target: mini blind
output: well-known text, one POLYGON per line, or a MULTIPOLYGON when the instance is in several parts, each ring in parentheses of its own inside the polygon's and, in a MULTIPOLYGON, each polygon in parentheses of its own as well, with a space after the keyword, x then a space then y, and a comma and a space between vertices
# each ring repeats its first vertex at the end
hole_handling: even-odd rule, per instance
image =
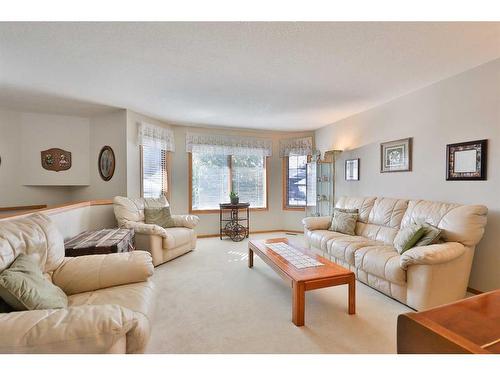
POLYGON ((142 178, 143 184, 143 197, 148 198, 154 198, 166 195, 168 190, 167 161, 167 151, 151 146, 142 146, 142 166, 143 174, 142 178))

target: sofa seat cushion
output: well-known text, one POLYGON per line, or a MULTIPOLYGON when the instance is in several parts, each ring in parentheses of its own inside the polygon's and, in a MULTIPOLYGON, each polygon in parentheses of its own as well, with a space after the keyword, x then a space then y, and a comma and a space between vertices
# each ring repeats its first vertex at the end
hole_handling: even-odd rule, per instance
POLYGON ((154 306, 154 284, 150 281, 142 282, 112 287, 89 292, 80 293, 68 296, 68 304, 71 308, 73 306, 90 305, 103 305, 112 304, 121 306, 143 315, 151 322, 154 306))
POLYGON ((371 240, 361 236, 337 236, 339 237, 332 238, 327 241, 327 252, 331 255, 348 263, 349 264, 354 266, 355 264, 354 253, 360 248, 368 246, 382 245, 382 243, 377 241, 371 240))
POLYGON ((355 267, 364 271, 367 273, 398 284, 403 285, 406 283, 406 271, 401 268, 400 263, 400 255, 393 246, 387 245, 376 245, 374 246, 368 246, 357 249, 354 256, 355 258, 355 267))
POLYGON ((313 231, 307 231, 306 236, 309 243, 314 247, 323 251, 327 251, 327 241, 334 238, 345 237, 351 237, 341 233, 328 230, 315 230, 313 231))
MULTIPOLYGON (((108 305, 102 307, 111 308, 121 307, 125 314, 131 313, 127 323, 131 329, 127 334, 126 353, 139 353, 143 352, 148 342, 151 332, 155 298, 154 293, 154 284, 150 281, 125 285, 117 286, 99 290, 72 295, 68 297, 68 302, 70 307, 83 306, 95 307, 101 305, 108 305)), ((114 323, 120 317, 116 315, 110 316, 107 318, 114 323)))
POLYGON ((189 243, 194 240, 196 236, 194 230, 192 229, 181 227, 175 227, 173 228, 165 228, 166 235, 163 239, 163 249, 167 250, 176 248, 180 246, 185 245, 189 243))

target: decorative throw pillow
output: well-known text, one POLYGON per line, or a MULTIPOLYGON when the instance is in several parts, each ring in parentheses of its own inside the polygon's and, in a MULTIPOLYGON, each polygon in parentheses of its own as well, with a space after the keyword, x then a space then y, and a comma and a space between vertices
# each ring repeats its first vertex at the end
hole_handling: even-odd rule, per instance
POLYGON ((424 234, 420 240, 415 244, 415 247, 420 246, 428 246, 426 245, 434 244, 438 242, 441 235, 442 231, 441 229, 428 223, 425 222, 421 224, 423 226, 424 230, 424 234))
POLYGON ((147 224, 155 224, 164 228, 174 227, 175 225, 174 221, 171 215, 170 207, 166 207, 156 208, 144 208, 145 222, 147 224))
POLYGON ((45 279, 40 269, 36 258, 32 255, 20 254, 14 261, 11 266, 0 273, 0 298, 4 300, 13 310, 18 311, 42 309, 53 309, 66 308, 68 303, 66 294, 61 289, 45 279))
POLYGON ((412 224, 400 229, 394 239, 394 246, 399 253, 402 254, 406 251, 415 246, 418 241, 422 238, 425 232, 424 227, 420 224, 412 224))
POLYGON ((335 208, 331 224, 329 230, 345 234, 351 235, 355 235, 355 230, 356 224, 358 217, 358 209, 341 209, 335 208))

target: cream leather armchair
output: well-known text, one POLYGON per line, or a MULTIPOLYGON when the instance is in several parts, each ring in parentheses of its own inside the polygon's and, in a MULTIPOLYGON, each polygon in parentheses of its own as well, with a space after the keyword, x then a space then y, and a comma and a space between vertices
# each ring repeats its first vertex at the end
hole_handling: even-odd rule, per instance
POLYGON ((200 220, 196 215, 172 215, 175 225, 173 228, 163 228, 157 225, 144 223, 144 208, 156 208, 169 206, 169 204, 165 197, 157 198, 131 198, 116 196, 113 201, 115 216, 120 227, 130 228, 135 230, 135 234, 136 248, 149 251, 152 255, 154 267, 182 255, 195 249, 196 245, 196 233, 194 229, 200 220))
POLYGON ((71 258, 65 258, 63 237, 47 216, 36 214, 21 218, 0 221, 0 272, 7 268, 19 254, 38 254, 41 269, 47 279, 62 289, 68 295, 68 308, 61 309, 38 310, 0 313, 0 353, 143 353, 151 332, 151 318, 154 306, 154 285, 149 279, 154 270, 150 254, 143 251, 103 255, 94 255, 71 258))

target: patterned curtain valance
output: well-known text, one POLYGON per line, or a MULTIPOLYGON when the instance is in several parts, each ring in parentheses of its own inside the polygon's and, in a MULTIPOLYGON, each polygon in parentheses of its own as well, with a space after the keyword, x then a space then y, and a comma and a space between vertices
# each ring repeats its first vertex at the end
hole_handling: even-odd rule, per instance
POLYGON ((312 155, 313 151, 313 141, 312 137, 306 137, 304 138, 297 138, 280 140, 280 154, 279 152, 280 157, 286 157, 291 154, 298 155, 312 155))
POLYGON ((272 140, 261 138, 233 136, 188 133, 186 136, 186 152, 200 152, 212 154, 235 155, 253 155, 272 156, 272 140))
POLYGON ((150 146, 161 149, 167 151, 175 151, 174 135, 172 130, 170 129, 142 122, 141 121, 138 125, 138 144, 144 146, 150 146))

